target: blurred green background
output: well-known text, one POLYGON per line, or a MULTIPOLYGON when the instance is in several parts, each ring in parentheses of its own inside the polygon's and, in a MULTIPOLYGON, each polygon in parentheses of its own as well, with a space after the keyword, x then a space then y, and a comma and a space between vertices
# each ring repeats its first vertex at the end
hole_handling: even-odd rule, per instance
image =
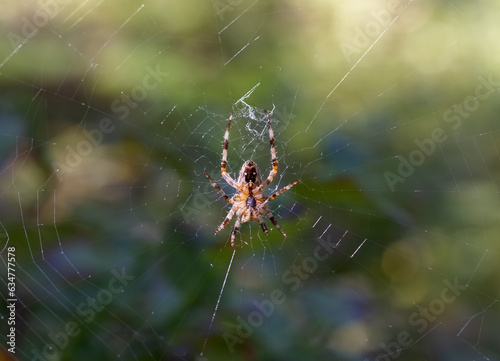
POLYGON ((0 232, 2 295, 1 359, 44 360, 492 360, 499 359, 499 212, 500 140, 499 3, 495 1, 255 1, 251 0, 189 1, 23 1, 2 3, 0 55, 0 232), (242 225, 235 253, 228 243, 232 222, 216 236, 212 235, 230 209, 202 175, 205 170, 230 196, 233 192, 220 177, 222 141, 230 112, 236 112, 230 131, 229 170, 234 177, 245 159, 255 159, 265 177, 271 166, 264 109, 271 111, 280 167, 266 195, 298 179, 299 184, 269 204, 288 237, 284 239, 274 228, 266 238, 256 222, 242 225), (7 352, 7 248, 16 247, 16 354, 7 352))

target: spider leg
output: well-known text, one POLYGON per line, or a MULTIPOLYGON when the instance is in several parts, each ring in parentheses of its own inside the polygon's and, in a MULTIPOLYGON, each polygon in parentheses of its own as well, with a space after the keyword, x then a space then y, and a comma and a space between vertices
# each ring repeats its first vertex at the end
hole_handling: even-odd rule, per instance
POLYGON ((257 220, 259 223, 263 231, 267 236, 268 234, 268 232, 267 227, 262 216, 259 215, 257 219, 257 220))
POLYGON ((233 115, 233 113, 232 112, 229 118, 228 123, 225 134, 224 139, 223 149, 223 153, 221 165, 221 172, 222 176, 227 183, 234 188, 238 189, 238 187, 236 181, 232 179, 230 175, 228 174, 226 169, 227 163, 228 140, 229 138, 229 130, 233 115))
POLYGON ((279 225, 277 221, 274 217, 271 211, 270 210, 267 212, 267 216, 276 228, 282 233, 284 237, 288 237, 287 236, 284 232, 279 225))
POLYGON ((240 222, 240 217, 237 217, 235 223, 235 224, 231 233, 231 246, 234 247, 234 241, 235 237, 238 232, 241 221, 240 222))
POLYGON ((215 234, 216 234, 224 228, 229 222, 232 218, 235 212, 235 207, 233 206, 227 215, 225 219, 222 223, 217 229, 215 232, 215 234))
POLYGON ((267 179, 261 184, 260 189, 264 188, 271 183, 275 176, 276 176, 278 168, 278 164, 275 147, 275 142, 273 132, 271 125, 271 121, 269 116, 267 112, 267 110, 265 110, 266 118, 267 116, 269 130, 270 146, 271 155, 272 167, 273 167, 267 179))
POLYGON ((204 173, 205 175, 208 180, 211 184, 222 196, 228 203, 233 203, 232 201, 225 193, 211 178, 205 171, 204 173))
POLYGON ((299 182, 297 181, 294 182, 286 186, 280 190, 276 192, 270 196, 269 197, 266 201, 266 202, 270 201, 274 199, 281 194, 285 192, 299 182))

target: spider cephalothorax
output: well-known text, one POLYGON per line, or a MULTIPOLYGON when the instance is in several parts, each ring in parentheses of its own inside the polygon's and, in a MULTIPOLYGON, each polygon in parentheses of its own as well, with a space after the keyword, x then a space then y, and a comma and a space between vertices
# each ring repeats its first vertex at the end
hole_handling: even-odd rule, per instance
POLYGON ((273 167, 267 179, 263 181, 257 164, 253 160, 248 160, 242 165, 237 182, 226 172, 229 130, 233 115, 232 113, 229 118, 224 140, 223 153, 221 165, 221 172, 224 179, 227 183, 238 191, 231 199, 225 193, 210 177, 206 172, 204 174, 213 186, 222 196, 227 202, 233 205, 231 209, 223 222, 218 228, 215 233, 217 233, 224 228, 236 213, 236 221, 231 236, 231 244, 234 248, 234 239, 241 223, 253 220, 258 221, 262 229, 267 236, 268 232, 264 221, 263 216, 267 216, 273 224, 286 238, 286 234, 281 229, 268 206, 268 202, 272 200, 292 187, 299 182, 296 181, 283 188, 270 196, 263 195, 262 191, 266 186, 270 184, 277 173, 278 166, 271 123, 268 113, 265 111, 268 122, 272 163, 273 167))
POLYGON ((240 171, 239 177, 237 181, 238 184, 245 186, 245 185, 252 189, 262 184, 262 180, 259 169, 256 163, 251 160, 247 160, 243 165, 240 171))

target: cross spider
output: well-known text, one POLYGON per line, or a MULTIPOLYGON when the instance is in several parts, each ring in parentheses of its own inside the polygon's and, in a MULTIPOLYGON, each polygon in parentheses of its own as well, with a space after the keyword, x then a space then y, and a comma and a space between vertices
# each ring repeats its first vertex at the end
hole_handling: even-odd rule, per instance
POLYGON ((218 227, 215 233, 216 234, 226 226, 236 213, 236 219, 235 224, 231 234, 231 246, 234 247, 234 240, 241 223, 254 220, 258 221, 264 233, 268 236, 268 231, 263 218, 265 214, 281 233, 286 236, 269 208, 267 203, 273 200, 279 195, 288 190, 299 182, 296 181, 269 196, 263 195, 262 190, 270 184, 277 173, 278 165, 275 148, 273 132, 269 115, 265 110, 269 128, 270 148, 273 167, 267 179, 263 182, 258 166, 254 161, 250 160, 245 161, 241 168, 237 182, 226 172, 229 130, 233 115, 232 112, 229 118, 227 128, 225 133, 221 166, 221 170, 222 176, 227 183, 238 191, 231 199, 225 193, 210 177, 205 171, 204 173, 210 183, 222 196, 227 202, 233 205, 222 224, 218 227))

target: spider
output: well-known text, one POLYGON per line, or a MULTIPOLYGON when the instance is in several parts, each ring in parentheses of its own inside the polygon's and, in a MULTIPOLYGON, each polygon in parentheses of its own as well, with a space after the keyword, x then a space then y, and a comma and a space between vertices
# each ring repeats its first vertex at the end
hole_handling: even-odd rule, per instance
POLYGON ((204 174, 216 191, 220 193, 225 200, 233 206, 222 223, 217 229, 215 234, 222 230, 236 213, 236 220, 231 235, 231 246, 234 247, 234 240, 241 224, 253 220, 258 221, 264 233, 268 236, 268 231, 264 221, 263 216, 267 216, 276 228, 286 237, 288 237, 281 228, 269 208, 268 203, 298 183, 298 181, 293 182, 270 196, 267 196, 262 193, 263 189, 269 185, 277 174, 278 162, 276 157, 275 142, 271 125, 271 120, 266 110, 265 112, 269 129, 270 145, 270 149, 272 161, 272 168, 267 179, 263 181, 257 164, 252 160, 245 161, 241 168, 237 182, 226 172, 229 130, 233 116, 232 112, 230 116, 224 138, 221 168, 222 176, 227 183, 238 191, 231 199, 225 193, 210 177, 205 171, 204 174))

